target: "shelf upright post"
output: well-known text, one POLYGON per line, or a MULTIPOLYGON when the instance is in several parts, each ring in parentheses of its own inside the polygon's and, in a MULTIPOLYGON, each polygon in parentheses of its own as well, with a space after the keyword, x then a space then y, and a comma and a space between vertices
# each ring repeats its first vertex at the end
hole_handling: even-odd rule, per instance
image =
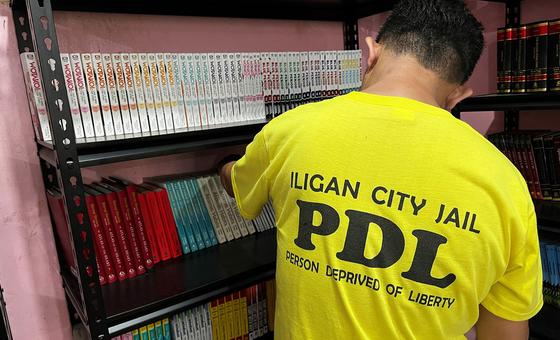
POLYGON ((520 0, 507 0, 506 5, 506 27, 519 27, 521 23, 521 13, 520 0))
POLYGON ((6 308, 6 304, 3 297, 3 290, 1 286, 0 287, 0 339, 13 340, 8 319, 6 308))
POLYGON ((345 50, 355 50, 359 49, 358 22, 356 18, 352 17, 353 18, 348 18, 343 21, 344 46, 345 50))
POLYGON ((57 166, 41 165, 46 188, 53 186, 57 181, 63 195, 66 217, 72 242, 72 247, 78 269, 78 280, 81 302, 80 313, 92 339, 101 340, 109 339, 105 313, 95 257, 92 234, 86 207, 81 173, 79 164, 74 131, 60 58, 59 50, 50 0, 12 0, 12 9, 16 33, 20 52, 35 51, 41 76, 49 117, 57 166))

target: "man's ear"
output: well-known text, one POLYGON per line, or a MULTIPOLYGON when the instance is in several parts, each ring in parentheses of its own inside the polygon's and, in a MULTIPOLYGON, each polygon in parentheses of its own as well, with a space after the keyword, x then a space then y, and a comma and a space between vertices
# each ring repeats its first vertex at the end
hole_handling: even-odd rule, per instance
POLYGON ((379 58, 381 47, 381 45, 374 40, 371 36, 369 36, 364 39, 368 48, 368 52, 369 52, 367 60, 367 71, 366 73, 370 71, 376 63, 379 58))
POLYGON ((471 88, 464 86, 460 86, 456 88, 447 96, 446 100, 445 109, 449 111, 450 111, 460 102, 464 99, 471 96, 473 94, 473 90, 471 88))

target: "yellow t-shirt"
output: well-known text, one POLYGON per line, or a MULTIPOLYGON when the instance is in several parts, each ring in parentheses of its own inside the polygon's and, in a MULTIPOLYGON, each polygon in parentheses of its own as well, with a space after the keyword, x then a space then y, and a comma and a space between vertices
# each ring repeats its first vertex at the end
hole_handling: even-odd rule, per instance
POLYGON ((465 123, 452 117, 447 111, 410 99, 355 92, 329 100, 302 106, 274 119, 257 135, 233 168, 232 178, 237 204, 244 218, 254 218, 268 199, 272 200, 278 228, 277 273, 277 295, 275 333, 276 339, 464 339, 464 335, 477 322, 479 303, 496 315, 509 320, 525 320, 536 314, 542 306, 542 276, 534 208, 524 179, 513 165, 489 142, 465 123))

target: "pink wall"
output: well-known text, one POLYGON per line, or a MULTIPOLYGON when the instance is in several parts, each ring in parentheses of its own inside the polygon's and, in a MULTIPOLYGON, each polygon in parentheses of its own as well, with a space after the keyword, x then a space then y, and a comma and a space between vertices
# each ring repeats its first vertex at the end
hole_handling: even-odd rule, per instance
MULTIPOLYGON (((15 339, 71 339, 70 330, 61 283, 57 274, 58 268, 43 189, 21 73, 10 10, 4 5, 0 5, 0 73, 2 77, 0 88, 0 182, 3 193, 0 204, 0 282, 5 289, 9 315, 15 339)), ((70 13, 55 13, 58 36, 62 51, 73 52, 168 51, 172 52, 225 51, 271 51, 342 49, 342 26, 338 23, 201 18, 169 17, 70 13)), ((227 149, 213 152, 203 152, 95 167, 82 170, 86 181, 96 180, 103 175, 117 174, 137 182, 146 176, 208 169, 227 149)), ((478 94, 495 91, 495 29, 503 24, 504 12, 503 5, 481 1, 469 1, 469 5, 486 26, 487 47, 470 84, 478 94)), ((560 16, 560 5, 555 1, 535 0, 523 2, 524 21, 560 16)), ((483 133, 501 129, 502 117, 491 113, 478 114, 465 114, 465 120, 483 133)), ((368 34, 375 34, 386 15, 379 15, 360 20, 360 41, 368 34)), ((528 126, 536 124, 536 119, 522 114, 522 122, 528 126)), ((559 121, 550 115, 551 121, 559 121)))

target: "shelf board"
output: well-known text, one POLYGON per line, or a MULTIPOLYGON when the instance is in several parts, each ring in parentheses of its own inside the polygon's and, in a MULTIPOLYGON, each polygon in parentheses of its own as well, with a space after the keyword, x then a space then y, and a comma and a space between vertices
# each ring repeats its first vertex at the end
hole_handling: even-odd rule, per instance
POLYGON ((492 94, 476 96, 468 98, 459 103, 456 109, 461 112, 488 111, 524 110, 532 110, 555 109, 560 108, 560 92, 545 92, 541 93, 531 93, 509 94, 492 94))
POLYGON ((158 264, 148 273, 132 279, 108 285, 102 286, 102 291, 107 318, 110 335, 117 335, 132 329, 139 324, 174 314, 176 312, 262 281, 274 277, 276 257, 276 228, 230 242, 209 248, 158 264))
POLYGON ((554 306, 545 303, 541 310, 536 316, 529 320, 530 330, 531 336, 533 336, 537 339, 547 340, 560 339, 560 323, 557 321, 560 320, 560 309, 554 306))
MULTIPOLYGON (((78 160, 81 167, 86 167, 118 162, 175 154, 220 147, 245 144, 251 141, 256 133, 258 133, 267 122, 266 120, 254 120, 256 121, 241 122, 214 126, 210 129, 182 129, 171 132, 151 133, 82 139, 78 139, 76 146, 78 153, 78 160)), ((38 142, 39 157, 56 166, 54 147, 51 143, 38 142)))

